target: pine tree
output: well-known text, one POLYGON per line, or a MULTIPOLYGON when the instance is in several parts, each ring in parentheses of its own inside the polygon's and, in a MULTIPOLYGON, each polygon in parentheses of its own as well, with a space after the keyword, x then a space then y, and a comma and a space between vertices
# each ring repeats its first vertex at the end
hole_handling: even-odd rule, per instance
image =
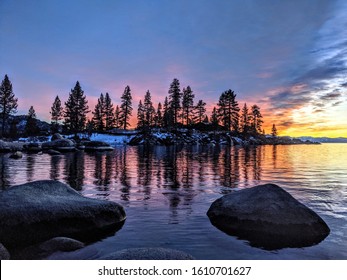
POLYGON ((129 125, 129 120, 132 114, 132 109, 133 111, 132 105, 132 101, 131 90, 129 86, 126 86, 123 94, 121 98, 122 102, 120 106, 120 117, 119 115, 120 124, 123 128, 125 131, 129 125))
POLYGON ((195 123, 202 123, 206 115, 205 116, 206 110, 206 103, 202 101, 204 100, 199 100, 197 104, 194 109, 195 109, 194 120, 195 123))
POLYGON ((163 126, 164 128, 168 128, 170 124, 171 116, 172 115, 169 105, 168 99, 166 96, 164 101, 163 108, 163 126))
POLYGON ((233 129, 236 132, 238 132, 239 120, 239 108, 238 103, 236 100, 236 94, 230 89, 221 94, 218 104, 218 110, 219 118, 226 129, 229 130, 233 129))
POLYGON ((77 80, 75 87, 71 91, 68 99, 65 103, 64 120, 65 125, 69 132, 74 133, 77 137, 77 133, 81 131, 85 128, 86 120, 86 116, 89 111, 89 107, 87 105, 88 102, 81 87, 79 82, 77 80))
POLYGON ((245 134, 247 134, 249 132, 250 126, 250 116, 248 108, 246 103, 245 103, 242 109, 240 121, 240 131, 245 134))
POLYGON ((216 107, 213 107, 213 108, 210 120, 211 120, 211 123, 215 130, 217 128, 219 123, 218 118, 218 113, 216 107))
POLYGON ((138 105, 137 118, 137 128, 139 129, 143 129, 146 125, 146 119, 145 121, 146 115, 145 109, 142 103, 142 100, 140 100, 138 105))
POLYGON ((120 128, 121 127, 120 120, 120 110, 118 105, 117 105, 115 110, 114 119, 115 117, 115 122, 114 126, 117 128, 120 128))
POLYGON ((151 95, 149 91, 149 89, 145 94, 143 107, 144 111, 144 124, 146 127, 150 127, 154 125, 154 120, 155 110, 153 106, 153 104, 151 100, 151 95))
POLYGON ((26 135, 31 136, 32 136, 36 135, 39 131, 37 124, 36 113, 32 105, 29 109, 27 117, 27 120, 25 128, 26 135))
POLYGON ((171 112, 170 117, 169 126, 172 125, 176 127, 178 123, 178 118, 180 113, 181 107, 181 96, 180 85, 179 80, 175 78, 171 84, 168 92, 169 94, 169 107, 171 112))
POLYGON ((271 132, 272 137, 277 137, 278 133, 277 134, 277 129, 275 125, 276 124, 273 124, 272 129, 272 134, 271 132))
POLYGON ((191 118, 194 108, 194 98, 195 96, 192 91, 189 85, 188 87, 183 89, 182 108, 182 115, 183 123, 186 123, 184 124, 189 125, 191 122, 192 118, 191 118))
POLYGON ((86 126, 86 130, 89 138, 92 136, 95 126, 95 125, 92 119, 88 119, 86 126))
POLYGON ((52 133, 58 132, 59 130, 59 121, 61 121, 63 117, 63 110, 61 102, 59 96, 57 95, 55 99, 51 108, 50 115, 51 113, 51 129, 52 133))
POLYGON ((112 129, 115 125, 114 104, 113 106, 112 101, 108 93, 106 93, 105 97, 104 108, 105 126, 106 130, 108 130, 112 129))
POLYGON ((262 132, 262 122, 263 124, 262 116, 260 112, 260 110, 259 106, 255 105, 254 104, 251 108, 251 121, 250 119, 251 125, 251 129, 253 133, 258 134, 262 132))
POLYGON ((105 126, 105 117, 104 119, 105 111, 105 100, 103 94, 101 93, 93 112, 92 111, 93 117, 93 119, 92 120, 94 124, 95 128, 98 132, 102 132, 104 130, 105 126))
POLYGON ((0 88, 0 115, 2 128, 1 129, 1 136, 4 137, 5 131, 5 126, 6 122, 11 114, 13 114, 17 112, 18 100, 13 93, 12 84, 9 79, 7 75, 6 74, 4 78, 2 81, 0 88))
POLYGON ((154 120, 154 125, 158 127, 159 125, 159 127, 163 126, 163 121, 162 110, 162 106, 160 102, 159 101, 158 105, 154 120))

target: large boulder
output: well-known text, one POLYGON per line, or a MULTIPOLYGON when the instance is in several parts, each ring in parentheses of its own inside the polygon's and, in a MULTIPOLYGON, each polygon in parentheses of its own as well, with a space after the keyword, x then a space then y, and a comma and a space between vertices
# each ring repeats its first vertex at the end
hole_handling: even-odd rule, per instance
POLYGON ((72 141, 68 139, 57 139, 59 140, 55 140, 42 143, 42 149, 45 150, 55 150, 61 152, 67 152, 74 151, 75 149, 75 143, 72 141))
POLYGON ((105 142, 99 141, 85 141, 81 144, 83 144, 85 151, 108 151, 113 150, 113 147, 109 144, 105 142))
POLYGON ((80 249, 84 247, 84 243, 77 240, 65 237, 56 237, 38 244, 35 244, 15 252, 12 256, 13 259, 33 260, 34 259, 44 259, 56 253, 61 252, 69 252, 74 251, 80 249))
POLYGON ((121 250, 99 258, 101 259, 106 260, 191 260, 195 259, 191 255, 181 251, 171 249, 163 248, 134 248, 121 250))
POLYGON ((10 259, 10 255, 6 248, 0 243, 0 260, 6 260, 10 259))
POLYGON ((299 202, 287 192, 278 186, 273 184, 266 184, 243 190, 234 192, 220 198, 213 202, 207 213, 213 225, 227 233, 249 241, 252 246, 259 247, 270 250, 288 247, 301 247, 310 246, 319 243, 329 234, 330 230, 326 223, 313 211, 299 202))
POLYGON ((8 249, 15 247, 23 247, 44 241, 54 237, 63 236, 77 239, 83 241, 90 241, 97 240, 102 236, 112 234, 121 227, 126 217, 123 207, 114 202, 88 198, 82 196, 76 191, 70 187, 58 181, 42 180, 15 186, 0 192, 0 242, 4 244, 8 249))

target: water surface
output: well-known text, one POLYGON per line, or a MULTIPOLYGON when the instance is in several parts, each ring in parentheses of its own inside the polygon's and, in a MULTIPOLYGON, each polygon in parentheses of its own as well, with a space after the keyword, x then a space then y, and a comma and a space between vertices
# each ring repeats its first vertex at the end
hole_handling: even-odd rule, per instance
POLYGON ((264 146, 246 148, 218 146, 214 147, 206 146, 167 147, 157 146, 148 148, 125 146, 116 146, 114 151, 101 153, 91 153, 79 152, 53 156, 46 154, 25 154, 21 160, 8 159, 8 155, 0 155, 0 185, 2 189, 18 184, 41 179, 59 180, 70 185, 85 196, 99 199, 115 201, 123 205, 127 214, 127 220, 122 229, 112 236, 90 245, 86 248, 101 255, 125 248, 142 247, 164 247, 182 250, 193 255, 196 259, 347 259, 347 163, 346 159, 347 144, 323 144, 317 145, 264 146), (278 184, 307 206, 311 208, 323 218, 331 229, 330 235, 322 242, 314 246, 302 248, 288 248, 272 251, 251 247, 248 242, 226 234, 211 225, 206 213, 212 202, 224 194, 265 183, 273 183, 278 184))

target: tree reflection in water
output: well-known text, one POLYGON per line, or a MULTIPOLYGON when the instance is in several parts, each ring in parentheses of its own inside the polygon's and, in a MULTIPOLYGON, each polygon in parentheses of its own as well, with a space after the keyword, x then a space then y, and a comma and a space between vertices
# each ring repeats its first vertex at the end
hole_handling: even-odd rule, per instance
MULTIPOLYGON (((202 193, 214 186, 219 187, 222 194, 229 193, 232 189, 241 185, 247 186, 250 181, 261 181, 262 165, 264 147, 250 147, 246 148, 222 146, 197 146, 117 146, 113 151, 89 153, 79 151, 56 156, 29 154, 25 156, 25 181, 44 179, 60 180, 68 184, 75 189, 82 192, 88 186, 88 195, 102 197, 108 200, 110 195, 127 203, 136 200, 141 200, 148 205, 154 195, 154 200, 160 200, 160 196, 164 195, 174 218, 177 208, 183 205, 187 209, 196 195, 202 193), (35 170, 46 168, 50 168, 47 177, 39 177, 35 170), (37 157, 42 157, 37 162, 37 157), (48 162, 43 161, 47 158, 48 162)), ((10 184, 9 178, 11 174, 8 156, 1 155, 0 160, 0 179, 1 187, 4 188, 10 184)), ((276 161, 276 147, 272 147, 272 152, 274 165, 276 161)))

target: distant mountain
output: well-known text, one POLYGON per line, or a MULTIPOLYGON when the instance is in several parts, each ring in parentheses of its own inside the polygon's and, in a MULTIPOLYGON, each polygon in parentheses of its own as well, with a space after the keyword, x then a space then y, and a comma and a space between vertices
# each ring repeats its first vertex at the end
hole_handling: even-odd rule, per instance
MULTIPOLYGON (((27 121, 27 116, 25 115, 18 115, 14 116, 10 116, 8 120, 5 125, 5 130, 8 132, 10 129, 10 124, 14 122, 15 124, 16 122, 17 132, 20 135, 24 133, 25 132, 25 128, 27 121)), ((48 134, 50 131, 50 124, 44 121, 37 119, 37 125, 40 131, 40 134, 48 134)))
POLYGON ((323 143, 347 143, 347 138, 341 137, 334 138, 326 137, 318 137, 304 136, 302 137, 298 137, 298 139, 300 139, 304 141, 308 140, 311 141, 323 143))

